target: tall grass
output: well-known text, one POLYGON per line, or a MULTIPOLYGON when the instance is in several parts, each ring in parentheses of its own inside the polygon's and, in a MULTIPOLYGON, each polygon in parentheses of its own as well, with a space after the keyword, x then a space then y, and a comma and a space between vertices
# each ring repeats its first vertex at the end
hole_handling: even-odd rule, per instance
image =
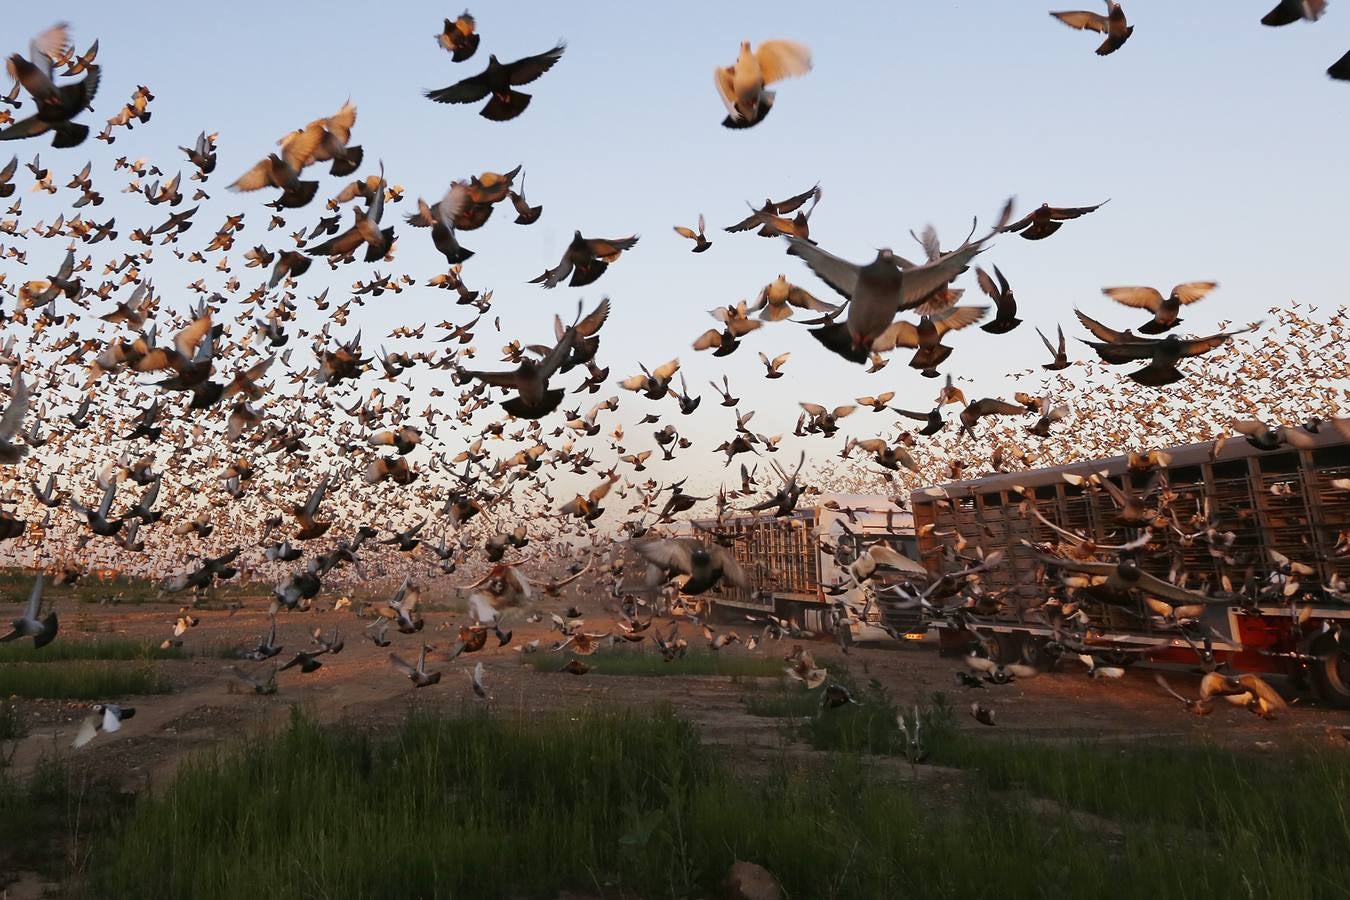
MULTIPOLYGON (((1081 768, 1084 789, 1110 786, 1113 779, 1156 802, 1122 803, 1109 790, 1099 801, 1104 812, 1130 816, 1150 809, 1148 826, 1107 832, 1084 826, 1067 812, 1034 807, 1016 793, 990 791, 992 774, 927 795, 923 784, 890 784, 859 754, 832 754, 807 767, 775 765, 748 778, 699 742, 697 731, 671 714, 592 713, 506 722, 480 714, 458 719, 411 718, 400 730, 378 737, 317 725, 299 715, 275 737, 189 764, 163 793, 142 798, 131 815, 107 831, 89 867, 92 897, 162 897, 555 897, 567 889, 611 897, 713 896, 734 859, 764 864, 794 897, 1078 897, 1145 898, 1338 896, 1346 884, 1345 782, 1328 767, 1296 768, 1300 782, 1269 773, 1262 782, 1242 782, 1251 798, 1215 797, 1214 790, 1236 787, 1222 773, 1232 762, 1216 750, 1210 767, 1183 753, 1173 759, 1197 766, 1189 779, 1098 763, 1048 750, 1038 761, 1048 783, 1065 764, 1081 768), (1212 799, 1196 821, 1169 820, 1176 808, 1157 798, 1167 792, 1212 799), (1263 808, 1283 791, 1301 797, 1263 808), (1306 821, 1274 821, 1295 814, 1306 821)), ((1009 762, 1006 787, 1032 775, 1009 762)))
POLYGON ((0 697, 90 700, 101 700, 141 694, 162 694, 171 692, 172 686, 168 676, 149 665, 129 666, 105 663, 86 663, 75 666, 58 666, 21 664, 0 664, 0 697))
MULTIPOLYGON (((22 715, 16 703, 0 699, 0 741, 14 740, 25 735, 26 729, 22 715)), ((0 768, 3 768, 4 758, 3 752, 0 752, 0 768)))
MULTIPOLYGON (((1119 831, 1117 856, 1138 867, 1150 867, 1169 876, 1148 881, 1161 896, 1203 896, 1231 892, 1254 897, 1350 896, 1350 758, 1310 747, 1281 752, 1278 757, 1189 744, 1163 747, 1152 744, 1083 742, 1066 744, 994 739, 992 735, 957 728, 955 712, 944 694, 938 692, 920 713, 930 762, 966 770, 978 792, 1010 798, 1040 797, 1068 817, 1082 811, 1099 817, 1119 831)), ((904 754, 904 744, 894 720, 899 711, 881 685, 872 682, 860 693, 861 705, 818 711, 800 723, 796 732, 817 748, 862 754, 904 754)), ((1107 888, 1107 896, 1146 896, 1148 891, 1123 892, 1118 884, 1107 888)), ((1070 827, 1081 831, 1082 822, 1070 822, 1070 827)))
POLYGON ((75 640, 59 639, 42 648, 35 648, 30 644, 12 643, 0 644, 0 663, 38 663, 80 660, 136 660, 185 659, 189 657, 187 649, 180 647, 162 648, 158 643, 122 638, 100 638, 91 640, 75 640))
MULTIPOLYGON (((592 669, 586 676, 597 675, 648 677, 673 676, 714 676, 771 677, 783 675, 784 663, 771 658, 729 651, 691 651, 683 658, 667 662, 659 654, 641 649, 611 648, 578 658, 592 669)), ((572 657, 566 651, 556 653, 543 650, 524 657, 527 664, 542 672, 556 672, 561 670, 572 657)))
POLYGON ((1188 850, 1186 866, 1199 895, 1230 889, 1236 869, 1244 883, 1279 888, 1271 897, 1350 896, 1350 760, 1343 754, 1312 747, 1283 752, 1277 757, 1197 745, 1172 746, 1083 743, 1057 746, 1026 742, 992 744, 967 734, 943 735, 932 749, 936 760, 970 770, 986 789, 1045 797, 1062 806, 1109 818, 1125 827, 1126 851, 1132 858, 1167 867, 1168 851, 1158 837, 1170 833, 1188 850))

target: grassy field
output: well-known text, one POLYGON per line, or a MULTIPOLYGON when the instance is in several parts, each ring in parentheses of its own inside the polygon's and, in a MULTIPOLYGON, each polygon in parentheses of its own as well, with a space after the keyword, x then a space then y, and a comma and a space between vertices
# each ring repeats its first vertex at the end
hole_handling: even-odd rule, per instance
POLYGON ((88 700, 109 700, 133 695, 170 693, 173 688, 167 675, 148 664, 131 666, 102 662, 92 662, 71 666, 58 666, 18 663, 0 664, 0 697, 88 700))
MULTIPOLYGON (((577 658, 592 668, 586 677, 596 675, 652 677, 667 676, 716 676, 769 677, 782 676, 785 664, 771 657, 752 656, 732 651, 691 651, 682 659, 666 662, 660 654, 642 649, 612 648, 597 651, 590 655, 577 658)), ((565 651, 557 653, 542 650, 524 657, 527 664, 542 672, 556 672, 561 670, 573 656, 565 651)))
POLYGON ((1345 765, 1300 757, 1274 768, 1256 759, 1219 751, 1162 750, 1122 756, 1118 749, 948 742, 945 761, 965 767, 970 776, 926 796, 924 785, 891 781, 859 753, 830 754, 808 765, 781 763, 747 777, 699 742, 695 729, 666 712, 501 720, 480 712, 456 719, 411 718, 401 729, 377 738, 296 718, 282 734, 189 765, 166 790, 143 799, 96 847, 87 870, 90 897, 555 897, 565 889, 609 897, 714 896, 732 861, 743 858, 767 866, 793 897, 1139 897, 1340 897, 1350 874, 1346 805, 1350 792, 1345 765), (1083 822, 1074 809, 1107 816, 1107 826, 1083 822), (1059 803, 1035 805, 1026 798, 1043 794, 1059 803))
POLYGON ((100 638, 88 640, 58 640, 38 650, 29 643, 15 643, 0 644, 0 663, 40 663, 82 660, 139 660, 184 659, 189 657, 187 650, 179 647, 163 648, 156 642, 118 638, 100 638))

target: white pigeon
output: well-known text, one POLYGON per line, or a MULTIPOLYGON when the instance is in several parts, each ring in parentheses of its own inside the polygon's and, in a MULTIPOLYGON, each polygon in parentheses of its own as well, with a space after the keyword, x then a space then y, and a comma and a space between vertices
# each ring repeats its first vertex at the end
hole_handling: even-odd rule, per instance
POLYGON ((14 443, 13 439, 20 430, 28 408, 29 390, 16 368, 14 373, 11 400, 3 415, 0 415, 0 464, 15 464, 28 452, 28 447, 21 443, 14 443))
POLYGON ((112 704, 95 704, 90 714, 83 719, 71 747, 79 748, 84 746, 94 739, 99 730, 111 733, 120 730, 122 721, 134 716, 136 709, 129 707, 122 707, 112 704))

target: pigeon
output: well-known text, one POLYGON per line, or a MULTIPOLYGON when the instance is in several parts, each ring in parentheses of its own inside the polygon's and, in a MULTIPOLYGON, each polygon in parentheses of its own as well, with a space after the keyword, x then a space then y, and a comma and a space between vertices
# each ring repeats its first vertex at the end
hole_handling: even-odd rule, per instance
POLYGON ((801 238, 787 237, 788 252, 803 259, 815 274, 850 301, 846 321, 812 329, 811 334, 830 350, 855 363, 866 363, 874 343, 890 327, 898 312, 918 306, 933 292, 942 288, 963 271, 967 265, 982 249, 982 242, 969 242, 952 252, 919 266, 901 266, 906 262, 888 249, 881 249, 872 263, 860 266, 842 259, 801 238))
POLYGON ((774 104, 775 92, 765 90, 766 86, 788 77, 800 76, 810 71, 812 66, 810 50, 802 44, 786 40, 768 40, 752 51, 750 41, 742 41, 737 61, 731 66, 714 69, 715 86, 726 107, 727 115, 722 124, 729 129, 743 129, 752 127, 764 119, 774 104))
POLYGON ((114 704, 106 703, 93 705, 91 713, 83 719, 72 743, 72 748, 80 748, 92 741, 100 730, 109 733, 119 731, 123 720, 131 718, 135 715, 135 709, 131 707, 122 707, 114 704))
POLYGON ((445 17, 443 31, 435 35, 438 45, 450 53, 454 62, 462 62, 472 57, 478 48, 481 36, 476 32, 476 24, 473 16, 466 10, 454 20, 445 17))
POLYGON ((554 66, 562 58, 566 45, 561 42, 549 51, 502 64, 495 55, 490 56, 488 66, 482 73, 462 80, 448 87, 426 92, 426 96, 435 102, 460 104, 475 103, 491 96, 490 100, 478 113, 491 121, 508 121, 520 115, 531 103, 531 95, 516 91, 515 87, 533 82, 554 66))
POLYGON ((1147 310, 1153 313, 1153 318, 1138 329, 1143 334, 1161 334, 1174 328, 1184 320, 1177 317, 1181 306, 1200 301, 1218 286, 1216 281, 1200 281, 1179 284, 1173 287, 1169 295, 1165 298, 1156 289, 1149 287, 1113 287, 1103 288, 1102 293, 1123 305, 1147 310))
POLYGON ((674 226, 674 231, 681 236, 695 242, 695 246, 691 248, 691 252, 702 253, 712 246, 705 236, 705 217, 700 213, 698 217, 698 227, 696 231, 685 226, 674 226))
POLYGON ((42 620, 38 619, 46 577, 39 572, 33 583, 27 604, 21 617, 11 621, 11 632, 0 637, 0 642, 8 642, 23 637, 31 637, 35 648, 41 648, 47 645, 56 637, 59 626, 57 613, 53 610, 42 620))
POLYGON ((995 711, 977 702, 972 702, 969 708, 970 714, 975 720, 981 724, 988 726, 995 726, 995 711))
POLYGON ((77 146, 87 138, 90 127, 71 121, 92 103, 100 83, 101 67, 89 64, 87 76, 79 82, 56 86, 53 81, 53 60, 67 48, 67 34, 65 25, 57 25, 34 38, 30 46, 30 59, 24 59, 21 54, 12 54, 7 61, 8 72, 32 97, 37 109, 33 115, 0 130, 0 141, 34 137, 53 131, 52 147, 67 148, 77 146))
POLYGON ((636 235, 615 239, 590 239, 584 237, 578 229, 558 265, 533 279, 529 283, 540 284, 547 289, 554 288, 570 276, 569 286, 576 287, 586 286, 596 281, 623 252, 635 246, 639 239, 636 235))
POLYGON ((27 454, 29 447, 24 443, 15 443, 14 438, 22 429, 23 421, 27 412, 29 397, 28 387, 16 368, 13 376, 11 394, 9 403, 0 419, 0 464, 16 464, 27 454))
POLYGON ((441 672, 427 672, 425 664, 427 652, 429 648, 427 644, 423 643, 418 662, 415 667, 409 664, 396 654, 392 653, 389 656, 390 661, 396 669, 406 676, 418 688, 424 687, 438 683, 441 677, 441 672))
POLYGON ((1099 56, 1109 55, 1122 47, 1132 34, 1133 26, 1128 25, 1123 9, 1119 3, 1107 0, 1107 15, 1086 11, 1051 12, 1051 15, 1066 25, 1078 30, 1089 30, 1107 35, 1096 51, 1099 56))
POLYGON ((1302 20, 1313 22, 1317 21, 1325 11, 1327 4, 1327 0, 1279 0, 1276 6, 1260 19, 1261 24, 1272 27, 1278 27, 1302 20))

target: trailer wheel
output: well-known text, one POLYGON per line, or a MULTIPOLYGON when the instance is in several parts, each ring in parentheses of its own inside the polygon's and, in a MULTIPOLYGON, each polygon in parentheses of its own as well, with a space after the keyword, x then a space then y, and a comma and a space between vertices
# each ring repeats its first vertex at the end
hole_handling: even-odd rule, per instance
POLYGON ((1023 635, 1020 648, 1020 657, 1022 662, 1044 672, 1050 665, 1049 655, 1045 650, 1046 638, 1031 635, 1023 635))
POLYGON ((1337 653, 1313 663, 1311 667, 1312 678, 1316 692, 1323 701, 1339 709, 1350 709, 1350 657, 1343 653, 1337 653))
POLYGON ((1019 662, 1022 658, 1022 636, 1016 633, 996 633, 992 642, 993 646, 989 648, 991 657, 1002 665, 1019 662))

